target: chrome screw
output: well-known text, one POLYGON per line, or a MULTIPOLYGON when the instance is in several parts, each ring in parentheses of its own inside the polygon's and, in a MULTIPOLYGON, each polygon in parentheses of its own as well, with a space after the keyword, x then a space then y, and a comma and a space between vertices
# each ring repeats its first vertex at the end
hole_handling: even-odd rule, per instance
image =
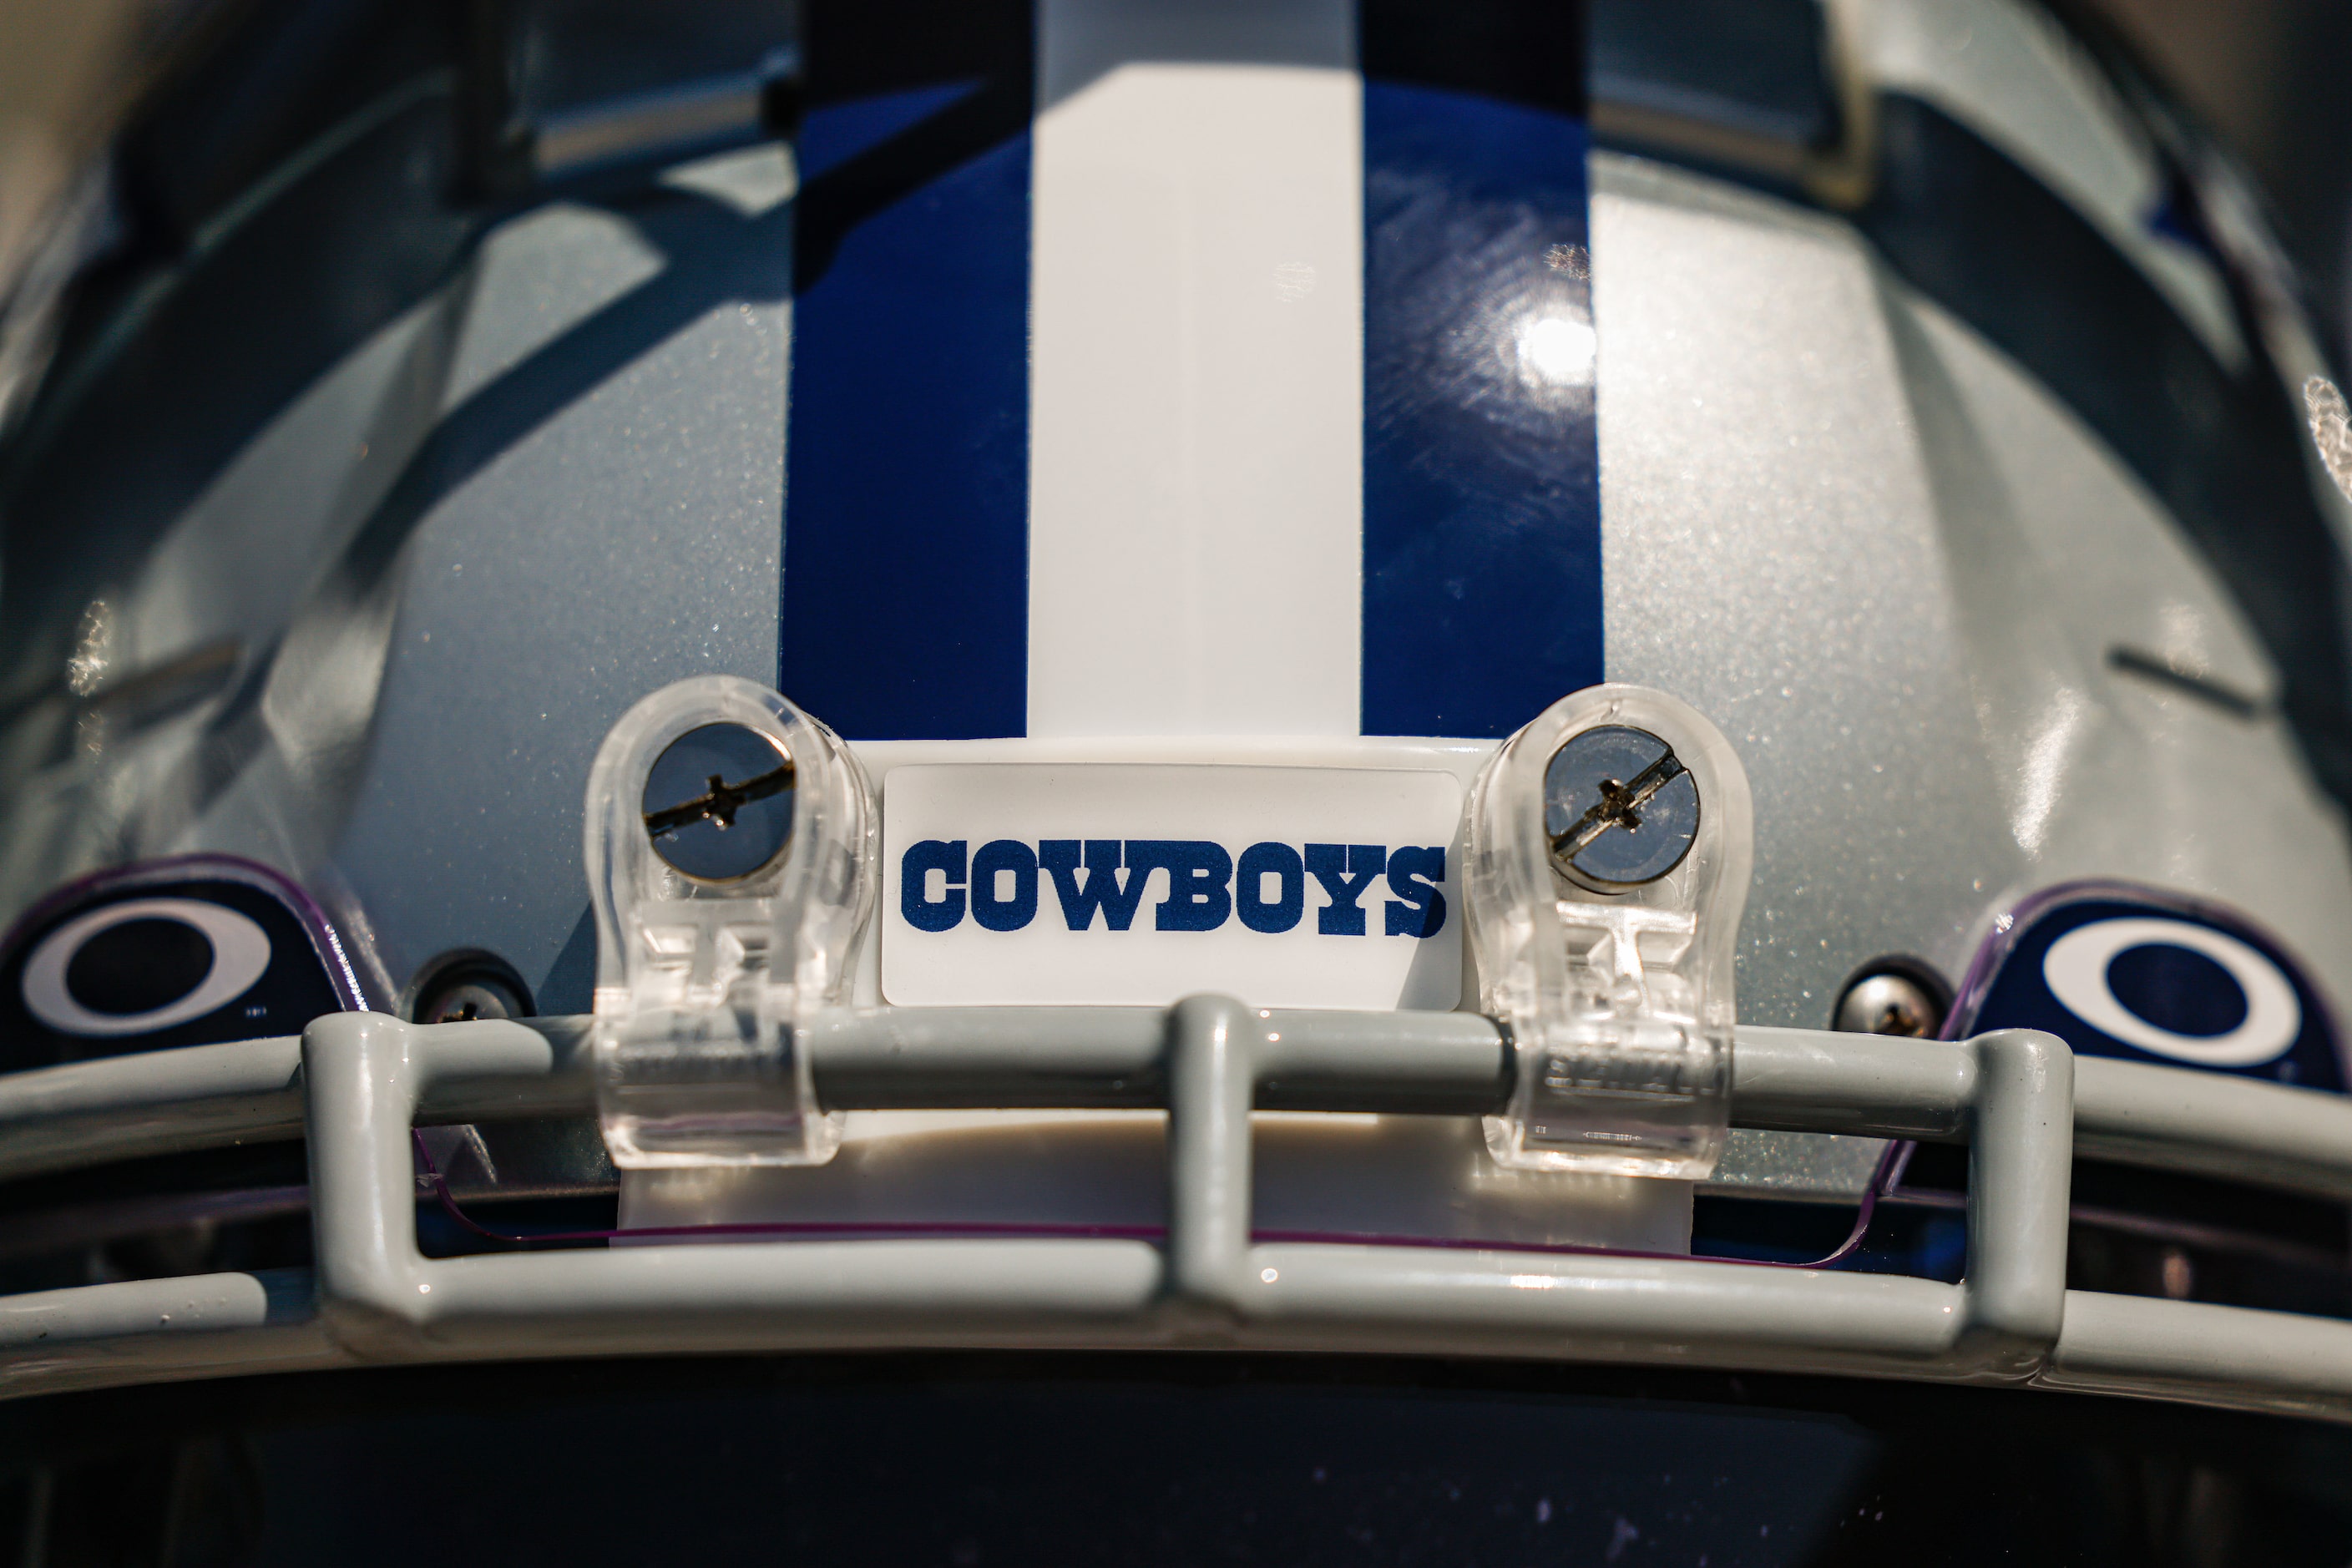
POLYGON ((1833 1016, 1833 1028, 1838 1031, 1925 1038, 1936 1037, 1944 1022, 1945 1005, 1922 980, 1896 970, 1867 973, 1852 983, 1841 996, 1833 1016))
POLYGON ((436 993, 420 1009, 419 1022, 430 1024, 514 1017, 520 1014, 519 1003, 500 986, 479 981, 467 981, 436 993))
POLYGON ((665 749, 649 771, 640 807, 656 853, 676 870, 699 882, 738 881, 768 867, 782 854, 792 836, 794 766, 782 746, 770 736, 740 724, 723 722, 701 726, 677 738, 665 749))
POLYGON ((1645 731, 1625 726, 1600 726, 1570 737, 1552 756, 1545 772, 1545 828, 1553 864, 1564 876, 1590 890, 1613 894, 1661 879, 1680 866, 1696 841, 1702 806, 1696 781, 1665 742, 1645 731))
POLYGON ((480 950, 457 950, 427 963, 413 984, 408 1015, 416 1023, 426 1024, 528 1017, 533 1014, 527 986, 506 962, 480 950))

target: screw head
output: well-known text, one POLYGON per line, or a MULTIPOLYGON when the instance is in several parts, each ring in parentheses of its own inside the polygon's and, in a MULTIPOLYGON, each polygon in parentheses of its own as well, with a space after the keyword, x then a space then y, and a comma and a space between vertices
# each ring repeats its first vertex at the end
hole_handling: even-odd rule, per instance
POLYGON ((1545 827, 1554 867, 1576 884, 1596 892, 1617 893, 1655 881, 1673 872, 1689 854, 1699 827, 1701 803, 1696 781, 1665 742, 1643 730, 1611 724, 1588 730, 1567 739, 1547 764, 1544 782, 1545 827))
POLYGON ((478 981, 465 982, 436 994, 421 1007, 419 1022, 432 1024, 484 1019, 509 1018, 518 1015, 515 1000, 500 986, 478 981))
POLYGON ((791 757, 772 737, 739 723, 721 722, 699 726, 669 743, 649 771, 641 803, 654 851, 673 868, 697 881, 719 883, 740 880, 765 868, 784 853, 792 834, 794 773, 791 757))
POLYGON ((1932 1039, 1942 1027, 1945 1009, 1943 1004, 1921 980, 1895 971, 1867 974, 1853 983, 1840 998, 1833 1017, 1833 1029, 1841 1031, 1932 1039))
POLYGON ((415 1023, 425 1024, 527 1017, 534 1014, 528 989, 509 966, 494 955, 476 950, 457 950, 426 964, 414 984, 408 1015, 415 1023))

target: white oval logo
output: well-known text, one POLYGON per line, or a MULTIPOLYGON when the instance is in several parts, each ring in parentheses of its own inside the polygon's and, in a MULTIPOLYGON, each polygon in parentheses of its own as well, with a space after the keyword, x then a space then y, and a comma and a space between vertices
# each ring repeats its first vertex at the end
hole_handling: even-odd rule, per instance
POLYGON ((2247 943, 2206 927, 2172 919, 2120 918, 2094 922, 2069 932, 2052 945, 2043 961, 2043 975, 2053 994, 2078 1017, 2116 1039, 2153 1053, 2205 1067, 2247 1067, 2272 1060, 2290 1048, 2302 1026, 2301 1008, 2292 984, 2275 963, 2247 943), (2229 1032, 2207 1037, 2164 1029, 2130 1010, 2116 996, 2109 981, 2109 966, 2118 955, 2134 948, 2158 945, 2177 947, 2198 952, 2220 964, 2243 992, 2247 1009, 2244 1018, 2229 1032))
POLYGON ((196 1019, 229 1003, 248 990, 267 970, 272 952, 268 933, 248 917, 219 905, 195 900, 166 898, 131 900, 110 905, 70 921, 45 938, 27 959, 21 985, 25 1002, 36 1017, 55 1030, 84 1037, 113 1037, 158 1031, 196 1019), (141 920, 171 921, 193 928, 209 945, 209 958, 193 986, 167 1002, 142 1011, 118 1014, 95 1010, 75 996, 68 971, 89 942, 121 926, 141 920))

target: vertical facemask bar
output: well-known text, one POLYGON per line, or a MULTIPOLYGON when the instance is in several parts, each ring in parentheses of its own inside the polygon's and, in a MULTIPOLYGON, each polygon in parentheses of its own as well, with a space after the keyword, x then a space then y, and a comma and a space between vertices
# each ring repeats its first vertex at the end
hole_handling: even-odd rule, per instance
POLYGON ((811 1011, 844 999, 849 950, 873 907, 876 815, 865 773, 834 733, 767 688, 734 677, 702 677, 674 684, 643 700, 614 726, 599 751, 587 793, 584 849, 600 942, 593 1036, 600 1118, 614 1163, 622 1167, 819 1164, 839 1146, 838 1119, 818 1109, 798 1026, 811 1011))
POLYGON ((1467 900, 1483 1006, 1512 1031, 1517 1083, 1507 1113, 1486 1120, 1486 1141, 1496 1162, 1512 1167, 1699 1179, 1712 1173, 1726 1136, 1734 1020, 1732 958, 1752 867, 1752 805, 1744 770, 1727 741, 1690 706, 1655 690, 1612 683, 1561 700, 1513 736, 1484 768, 1472 797, 1467 900))

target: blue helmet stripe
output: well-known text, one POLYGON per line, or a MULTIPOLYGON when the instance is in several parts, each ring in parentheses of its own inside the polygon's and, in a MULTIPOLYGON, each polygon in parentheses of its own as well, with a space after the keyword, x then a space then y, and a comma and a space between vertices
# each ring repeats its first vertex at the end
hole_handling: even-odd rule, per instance
POLYGON ((1561 695, 1603 680, 1600 525, 1590 283, 1586 134, 1575 8, 1527 26, 1527 8, 1482 1, 1417 16, 1375 0, 1364 11, 1365 328, 1362 731, 1370 734, 1506 737, 1561 695), (1483 55, 1457 47, 1465 37, 1490 45, 1483 55), (1433 24, 1449 38, 1418 37, 1433 24))
POLYGON ((797 216, 779 688, 849 739, 959 739, 1023 735, 1026 728, 1029 257, 1031 44, 1028 6, 994 1, 861 0, 860 5, 812 6, 812 107, 798 146, 805 175, 797 216), (940 79, 891 80, 894 61, 923 76, 922 45, 944 38, 940 79))

